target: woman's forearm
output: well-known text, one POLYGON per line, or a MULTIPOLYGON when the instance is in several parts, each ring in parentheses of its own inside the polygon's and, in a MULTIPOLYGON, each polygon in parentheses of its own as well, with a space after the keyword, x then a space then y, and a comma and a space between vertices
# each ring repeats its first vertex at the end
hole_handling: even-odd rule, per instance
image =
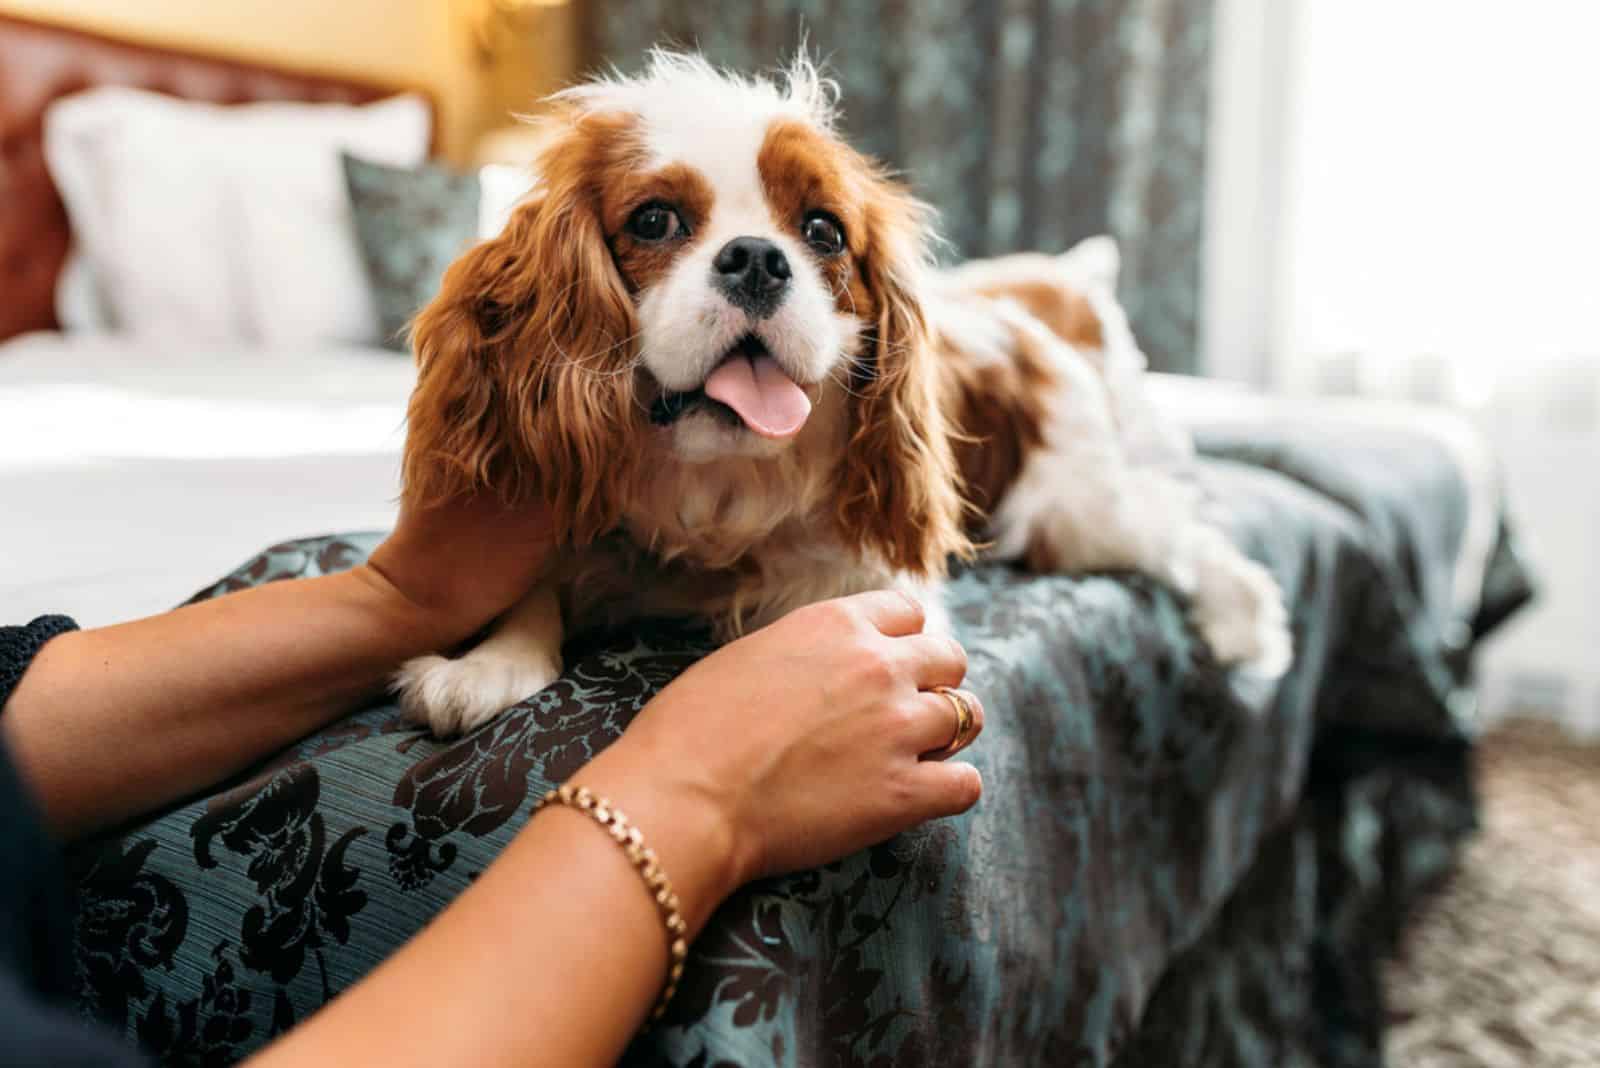
POLYGON ((139 621, 59 636, 40 651, 0 716, 0 731, 57 833, 68 837, 110 825, 201 789, 314 730, 381 685, 400 662, 463 635, 443 635, 433 615, 406 600, 379 572, 364 566, 338 575, 278 583, 210 600, 139 621))
MULTIPOLYGON (((554 806, 537 815, 476 882, 428 927, 377 970, 250 1063, 256 1068, 335 1064, 399 1067, 411 1065, 602 1065, 614 1063, 653 1006, 669 967, 664 922, 635 868, 603 828, 582 812, 554 806), (427 1021, 425 1029, 393 1026, 397 1013, 427 1021)), ((639 826, 674 884, 692 938, 741 878, 729 829, 689 792, 663 789, 656 760, 631 749, 626 740, 608 750, 573 779, 608 797, 639 826)))

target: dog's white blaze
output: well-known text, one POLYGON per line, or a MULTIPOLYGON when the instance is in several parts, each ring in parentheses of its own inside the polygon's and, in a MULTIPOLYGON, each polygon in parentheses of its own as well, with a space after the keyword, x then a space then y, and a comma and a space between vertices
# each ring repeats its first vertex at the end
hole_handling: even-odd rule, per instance
MULTIPOLYGON (((679 164, 693 168, 709 183, 713 197, 710 218, 693 221, 698 230, 693 248, 680 257, 664 279, 640 294, 641 359, 664 388, 681 391, 698 387, 727 350, 752 327, 790 376, 809 384, 844 372, 843 363, 853 355, 861 324, 853 315, 836 313, 832 291, 805 246, 795 236, 798 220, 777 218, 768 201, 757 161, 772 124, 790 120, 829 130, 832 120, 830 90, 804 62, 790 69, 780 83, 721 73, 697 57, 656 54, 647 70, 636 78, 607 80, 563 95, 594 111, 619 110, 637 115, 651 170, 679 164), (793 276, 787 297, 772 316, 755 324, 714 287, 713 260, 727 242, 740 236, 772 240, 788 260, 793 276)), ((769 455, 772 445, 703 419, 690 417, 673 429, 674 448, 684 459, 707 461, 733 452, 743 455, 769 455)))

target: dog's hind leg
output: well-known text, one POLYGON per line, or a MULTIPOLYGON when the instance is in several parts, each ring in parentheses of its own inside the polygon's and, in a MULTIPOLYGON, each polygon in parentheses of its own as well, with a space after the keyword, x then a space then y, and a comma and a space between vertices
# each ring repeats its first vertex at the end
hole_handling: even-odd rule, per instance
POLYGON ((1040 350, 1053 350, 1056 376, 1042 446, 1033 452, 990 516, 991 556, 1020 560, 1039 572, 1137 571, 1152 576, 1189 598, 1191 619, 1219 662, 1275 678, 1288 667, 1292 646, 1282 594, 1273 576, 1199 516, 1199 492, 1166 468, 1130 463, 1116 432, 1103 382, 1086 361, 1036 323, 1018 320, 1018 337, 1040 350))

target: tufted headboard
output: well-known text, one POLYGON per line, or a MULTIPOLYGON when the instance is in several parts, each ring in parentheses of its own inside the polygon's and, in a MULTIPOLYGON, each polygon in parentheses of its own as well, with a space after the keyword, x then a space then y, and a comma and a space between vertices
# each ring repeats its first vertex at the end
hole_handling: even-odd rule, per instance
POLYGON ((43 155, 43 114, 54 99, 93 86, 112 85, 149 89, 184 98, 226 104, 265 100, 283 100, 364 103, 397 93, 402 89, 333 76, 296 72, 218 56, 205 56, 105 37, 87 32, 0 15, 0 341, 29 330, 56 328, 53 289, 69 248, 70 234, 66 211, 48 174, 43 155))

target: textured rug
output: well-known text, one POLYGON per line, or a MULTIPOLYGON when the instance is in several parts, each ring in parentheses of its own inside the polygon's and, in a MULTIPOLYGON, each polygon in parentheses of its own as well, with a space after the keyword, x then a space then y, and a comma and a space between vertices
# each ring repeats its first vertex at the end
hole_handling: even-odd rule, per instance
POLYGON ((1496 728, 1478 748, 1483 827, 1467 847, 1460 871, 1414 917, 1399 953, 1384 977, 1390 1017, 1386 1057, 1391 1068, 1591 1068, 1600 1064, 1600 746, 1577 743, 1544 724, 1515 723, 1496 728))

